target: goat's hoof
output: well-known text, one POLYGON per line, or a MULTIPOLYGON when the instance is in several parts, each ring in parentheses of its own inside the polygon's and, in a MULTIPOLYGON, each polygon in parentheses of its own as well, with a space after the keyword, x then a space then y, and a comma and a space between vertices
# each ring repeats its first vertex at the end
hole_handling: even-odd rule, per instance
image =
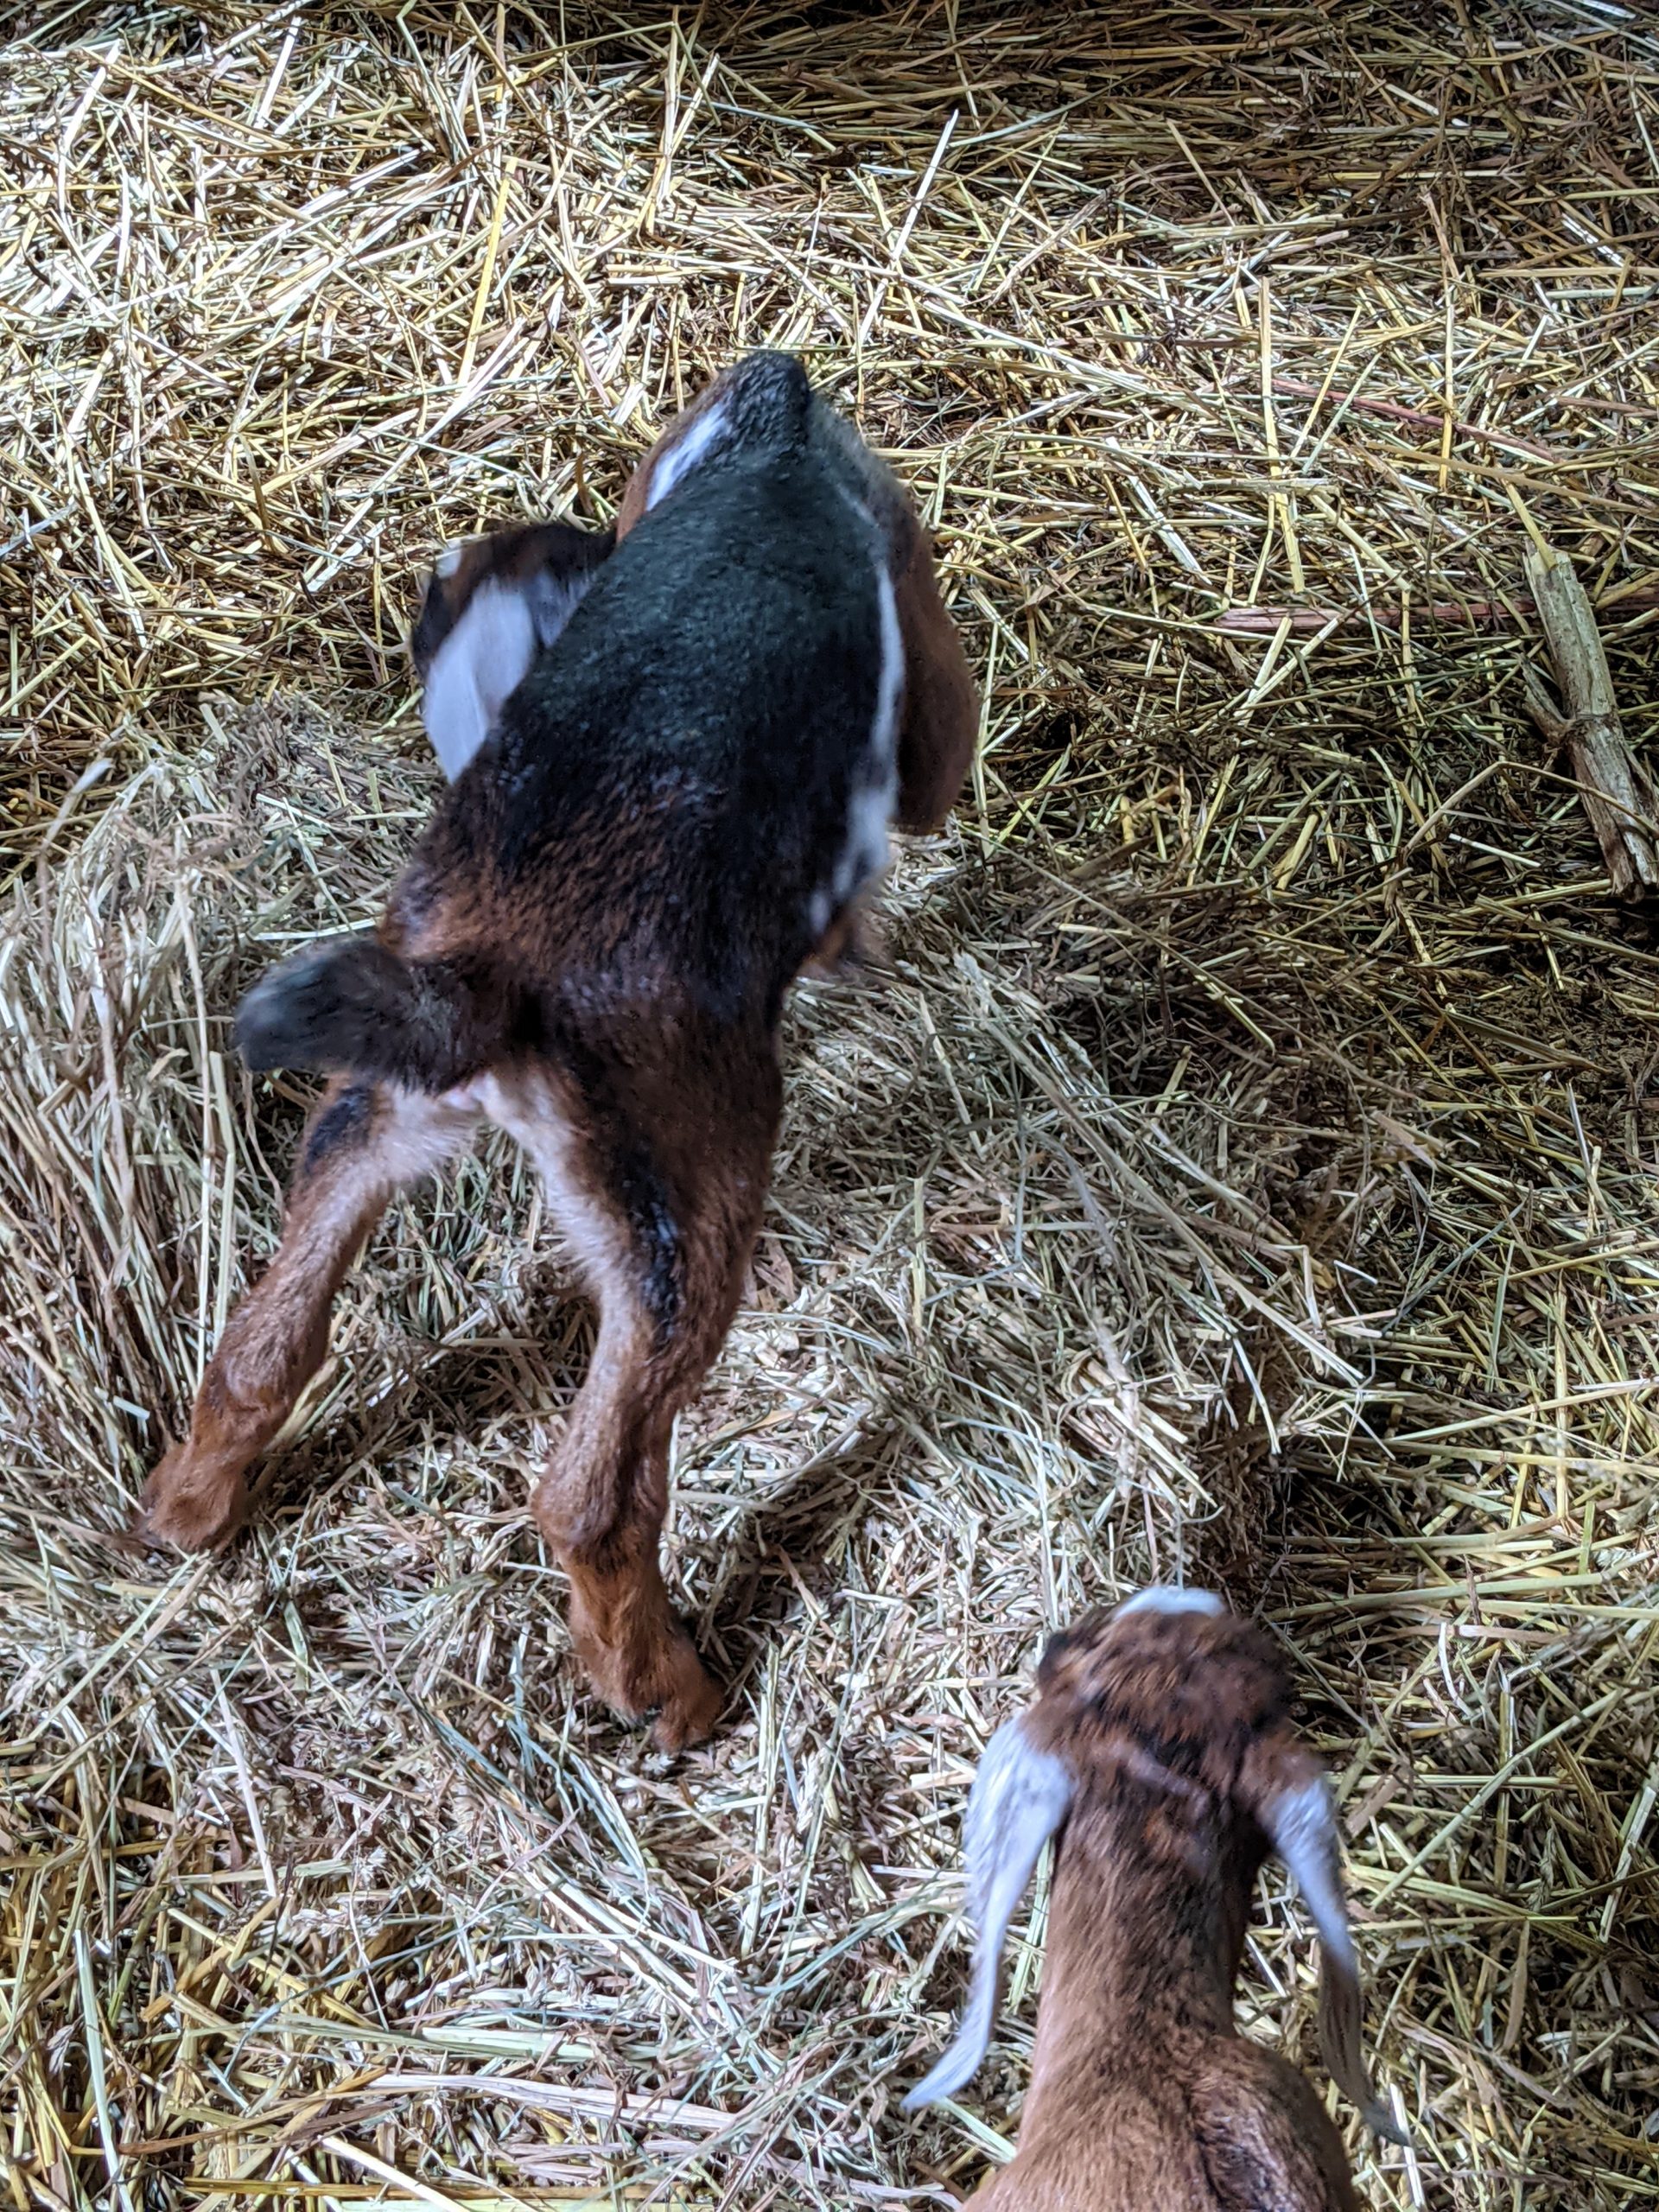
POLYGON ((205 1476, 193 1463, 188 1444, 172 1449, 150 1475, 129 1533, 136 1541, 153 1547, 171 1546, 187 1552, 209 1552, 225 1548, 239 1531, 247 1513, 247 1488, 240 1477, 205 1476))
POLYGON ((723 1694, 702 1665, 689 1635, 677 1625, 644 1651, 625 1651, 576 1630, 576 1653, 598 1694, 623 1718, 638 1724, 651 1720, 653 1744, 664 1751, 677 1751, 706 1738, 715 1729, 724 1701, 723 1694))
POLYGON ((659 1750, 673 1752, 704 1740, 714 1732, 724 1703, 724 1692, 702 1667, 689 1638, 683 1638, 671 1657, 674 1678, 671 1688, 660 1697, 652 1731, 652 1740, 659 1750))

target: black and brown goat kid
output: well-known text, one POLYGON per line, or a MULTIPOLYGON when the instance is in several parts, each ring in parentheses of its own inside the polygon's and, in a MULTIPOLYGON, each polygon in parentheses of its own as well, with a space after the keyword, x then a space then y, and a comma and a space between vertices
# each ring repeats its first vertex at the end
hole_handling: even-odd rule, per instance
POLYGON ((323 941, 268 973, 241 1005, 236 1039, 252 1067, 318 1070, 330 1079, 304 1135, 276 1257, 231 1318, 200 1387, 188 1434, 151 1475, 140 1524, 147 1534, 197 1548, 228 1540, 248 1511, 247 1469, 276 1434, 325 1353, 332 1298, 372 1225, 397 1189, 438 1166, 485 1121, 508 1130, 532 1156, 600 1314, 592 1366, 533 1502, 537 1522, 570 1577, 572 1639, 599 1692, 671 1748, 708 1733, 721 1701, 669 1605, 658 1567, 671 1426, 717 1352, 735 1308, 764 1199, 780 1105, 779 1020, 789 983, 809 960, 833 956, 887 859, 888 827, 938 828, 961 786, 977 724, 977 697, 907 495, 785 354, 755 353, 725 372, 671 426, 632 478, 611 533, 549 524, 472 542, 439 563, 413 641, 432 739, 453 780, 373 934, 323 941))

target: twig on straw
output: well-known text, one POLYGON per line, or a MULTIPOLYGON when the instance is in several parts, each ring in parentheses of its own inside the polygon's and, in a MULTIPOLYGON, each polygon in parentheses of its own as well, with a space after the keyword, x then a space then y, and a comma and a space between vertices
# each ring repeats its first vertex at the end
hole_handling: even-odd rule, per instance
POLYGON ((1621 898, 1639 895, 1659 887, 1659 857, 1653 785, 1635 761, 1624 738, 1605 653, 1586 592, 1567 558, 1554 548, 1526 556, 1527 577, 1551 653, 1567 711, 1562 714, 1530 665, 1522 670, 1529 713, 1551 741, 1567 747, 1586 810, 1600 844, 1612 888, 1621 898))

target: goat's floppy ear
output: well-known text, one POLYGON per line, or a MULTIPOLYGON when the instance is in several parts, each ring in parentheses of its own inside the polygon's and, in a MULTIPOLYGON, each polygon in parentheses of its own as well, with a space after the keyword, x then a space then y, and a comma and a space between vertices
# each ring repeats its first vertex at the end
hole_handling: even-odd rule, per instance
POLYGON ((1061 1761, 1032 1744, 1023 1714, 1003 1724, 988 1742, 971 1789, 964 1821, 967 1911, 976 1928, 976 1941, 969 1992, 957 2037, 933 2069, 903 2100, 903 2110, 913 2111, 957 2091, 971 2078, 984 2057, 993 2027, 1001 1948, 1012 1916, 1026 1891, 1042 1849, 1065 1818, 1071 1796, 1071 1781, 1061 1761))
POLYGON ((449 547, 434 568, 410 642, 412 658, 426 685, 422 709, 424 726, 448 778, 453 781, 490 735, 505 702, 527 672, 537 651, 553 644, 613 546, 613 533, 588 531, 560 521, 506 530, 449 547))
POLYGON ((927 537, 917 520, 908 563, 894 579, 894 597, 905 654, 904 700, 897 747, 899 787, 895 818, 899 827, 910 831, 935 831, 943 825, 968 771, 978 731, 980 699, 959 637, 942 601, 927 537))
POLYGON ((1259 1805, 1258 1818, 1294 1878, 1319 1934, 1322 1957, 1319 1999, 1319 2031, 1324 2061, 1332 2078, 1378 2135, 1399 2144, 1406 2139, 1371 2088, 1362 2049, 1362 2003, 1357 1962, 1342 1888, 1339 1846, 1334 1805, 1327 1778, 1311 1755, 1294 1744, 1285 1745, 1274 1762, 1276 1771, 1259 1805))

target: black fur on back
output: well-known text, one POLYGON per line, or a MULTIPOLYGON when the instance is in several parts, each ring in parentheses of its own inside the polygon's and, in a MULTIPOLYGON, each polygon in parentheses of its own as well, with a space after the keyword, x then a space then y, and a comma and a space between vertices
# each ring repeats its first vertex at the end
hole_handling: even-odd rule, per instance
POLYGON ((559 638, 505 705, 499 728, 442 802, 405 886, 412 912, 448 879, 478 879, 510 906, 535 973, 524 981, 560 1004, 624 995, 647 970, 720 1019, 775 1021, 786 988, 824 929, 821 904, 848 838, 851 805, 871 747, 882 656, 876 569, 880 538, 842 473, 839 453, 804 442, 785 455, 733 454, 693 470, 618 546, 559 638))
POLYGON ((599 539, 565 549, 593 573, 590 588, 504 707, 499 728, 446 793, 391 901, 381 938, 333 940, 283 963, 251 992, 238 1017, 237 1040, 251 1066, 340 1069, 435 1091, 505 1058, 579 1034, 621 1065, 651 1053, 652 1032, 680 1020, 769 1036, 788 987, 849 891, 843 880, 855 801, 887 779, 872 763, 884 641, 877 575, 902 503, 882 466, 811 392, 801 365, 788 354, 751 355, 724 382, 722 435, 613 550, 599 539))

